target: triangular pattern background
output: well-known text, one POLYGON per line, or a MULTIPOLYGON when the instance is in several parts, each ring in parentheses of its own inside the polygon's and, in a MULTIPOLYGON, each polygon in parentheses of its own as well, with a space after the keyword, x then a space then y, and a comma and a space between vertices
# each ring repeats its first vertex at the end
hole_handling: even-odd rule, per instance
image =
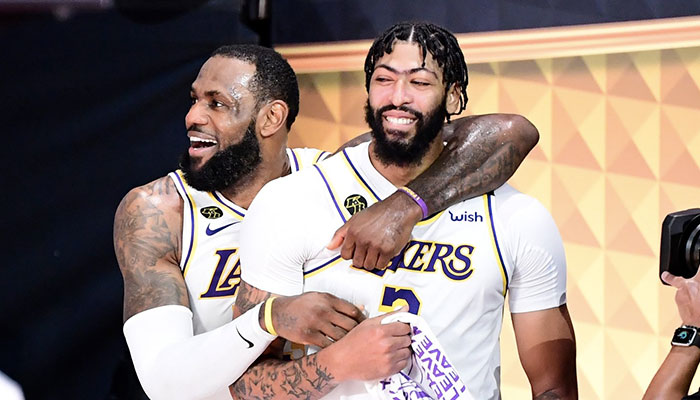
MULTIPOLYGON (((469 105, 465 114, 515 113, 524 115, 538 127, 542 139, 510 182, 514 187, 539 199, 551 212, 564 238, 568 263, 568 303, 577 334, 579 392, 582 399, 640 398, 668 350, 671 334, 680 322, 673 299, 674 290, 659 283, 658 264, 661 220, 670 212, 700 206, 700 47, 603 55, 519 61, 470 65, 469 105)), ((334 150, 342 143, 367 130, 363 117, 366 98, 363 71, 300 75, 301 109, 290 138, 290 145, 334 150)), ((518 359, 509 317, 505 317, 502 335, 502 394, 504 399, 529 398, 530 389, 518 359)), ((700 388, 697 378, 691 388, 700 388)))

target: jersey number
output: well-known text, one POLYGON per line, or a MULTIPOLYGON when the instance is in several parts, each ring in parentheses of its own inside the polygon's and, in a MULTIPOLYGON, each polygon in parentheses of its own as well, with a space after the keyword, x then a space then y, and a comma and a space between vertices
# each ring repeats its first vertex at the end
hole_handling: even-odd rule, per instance
POLYGON ((421 306, 421 302, 415 292, 410 288, 394 287, 385 285, 380 306, 379 307, 379 311, 386 312, 390 312, 395 310, 395 308, 405 305, 409 307, 409 312, 416 315, 419 315, 421 306))

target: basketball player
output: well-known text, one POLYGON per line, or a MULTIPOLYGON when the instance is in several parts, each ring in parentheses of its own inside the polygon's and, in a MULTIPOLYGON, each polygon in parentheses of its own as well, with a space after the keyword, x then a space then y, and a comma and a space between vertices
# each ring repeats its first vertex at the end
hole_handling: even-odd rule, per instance
MULTIPOLYGON (((298 89, 294 71, 276 52, 261 46, 225 46, 215 51, 201 69, 191 88, 192 105, 185 119, 191 145, 181 161, 181 169, 129 192, 117 210, 114 229, 115 250, 124 279, 124 331, 140 382, 150 398, 231 398, 228 387, 262 352, 275 337, 262 329, 266 317, 271 320, 280 336, 301 343, 326 346, 354 328, 363 318, 361 312, 352 304, 325 293, 312 293, 279 299, 273 308, 264 311, 259 305, 233 321, 232 308, 240 283, 239 245, 241 223, 253 198, 265 183, 280 176, 293 174, 325 157, 324 151, 286 148, 287 134, 298 112, 298 89)), ((452 143, 455 151, 446 159, 443 170, 449 180, 462 174, 467 176, 459 190, 432 199, 434 208, 453 197, 473 196, 505 181, 536 141, 536 133, 528 122, 516 116, 494 115, 470 118, 454 125, 456 140, 478 142, 489 151, 482 154, 461 148, 461 143, 452 143), (506 172, 492 168, 507 164, 506 172)), ((380 227, 366 226, 355 229, 352 222, 338 233, 335 245, 352 231, 357 239, 366 234, 382 238, 384 229, 409 231, 422 210, 407 195, 386 202, 385 207, 394 209, 393 220, 380 227)), ((352 259, 360 248, 364 254, 380 254, 370 243, 357 241, 347 256, 352 259)), ((425 182, 413 188, 420 193, 432 192, 425 182)), ((293 198, 302 194, 293 189, 284 197, 293 198)), ((371 215, 383 210, 366 210, 371 215)))
MULTIPOLYGON (((477 399, 498 399, 500 367, 499 338, 504 303, 507 292, 520 358, 536 399, 577 398, 574 333, 566 305, 566 268, 562 241, 550 214, 534 199, 505 184, 491 193, 452 205, 443 212, 428 214, 413 228, 411 241, 386 269, 369 271, 356 267, 326 247, 327 238, 355 212, 353 204, 378 202, 398 192, 412 196, 419 205, 423 199, 404 186, 434 163, 445 151, 441 128, 446 117, 461 112, 466 103, 467 69, 455 37, 444 29, 427 23, 401 23, 390 28, 374 41, 365 62, 367 96, 366 119, 372 130, 372 141, 349 149, 296 175, 270 182, 261 190, 248 211, 241 238, 242 283, 236 307, 240 312, 261 301, 271 305, 275 296, 315 291, 332 293, 352 303, 363 305, 372 318, 403 304, 422 317, 432 329, 468 390, 477 399), (301 195, 291 197, 284 195, 293 191, 301 195)), ((266 359, 253 366, 233 385, 236 398, 319 398, 371 398, 364 381, 384 378, 367 363, 358 363, 352 355, 360 352, 368 357, 391 352, 393 347, 356 337, 355 333, 365 322, 328 347, 293 362, 266 359)), ((393 368, 403 368, 408 363, 407 348, 393 342, 395 357, 393 368)))

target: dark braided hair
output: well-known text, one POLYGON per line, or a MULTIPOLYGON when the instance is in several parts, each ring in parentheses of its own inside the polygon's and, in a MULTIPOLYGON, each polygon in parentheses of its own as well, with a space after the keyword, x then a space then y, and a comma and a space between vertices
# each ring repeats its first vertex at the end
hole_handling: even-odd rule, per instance
POLYGON ((446 93, 453 84, 459 85, 460 91, 460 102, 458 110, 450 115, 457 115, 465 109, 468 99, 466 92, 468 81, 468 73, 466 63, 462 52, 455 36, 444 28, 425 22, 401 22, 389 28, 374 41, 365 60, 364 70, 366 75, 366 90, 369 91, 370 82, 377 62, 383 55, 392 52, 394 44, 398 41, 406 41, 410 43, 415 43, 421 47, 423 58, 423 68, 425 64, 425 57, 429 52, 437 63, 443 70, 443 77, 446 93))
POLYGON ((258 45, 244 44, 221 46, 212 53, 210 57, 219 56, 237 59, 255 65, 256 71, 249 85, 249 90, 255 94, 256 101, 259 106, 268 101, 281 100, 287 104, 289 111, 286 122, 286 128, 290 129, 297 116, 299 108, 299 89, 295 73, 286 60, 278 53, 272 49, 258 45))

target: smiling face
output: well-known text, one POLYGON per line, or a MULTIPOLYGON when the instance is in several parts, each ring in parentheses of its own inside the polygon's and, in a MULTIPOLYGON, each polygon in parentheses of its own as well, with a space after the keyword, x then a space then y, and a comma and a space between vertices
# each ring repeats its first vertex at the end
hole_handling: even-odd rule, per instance
POLYGON ((203 65, 197 78, 192 85, 191 94, 192 104, 185 118, 190 146, 182 158, 181 165, 186 179, 190 185, 199 190, 210 191, 227 189, 252 172, 260 164, 261 158, 255 123, 258 110, 256 98, 251 89, 255 74, 255 65, 233 58, 214 56, 203 65))
POLYGON ((366 107, 366 119, 372 130, 372 134, 375 140, 374 150, 379 159, 386 164, 408 165, 418 163, 440 130, 447 114, 446 91, 441 69, 430 54, 423 58, 420 47, 416 44, 398 40, 394 45, 391 53, 385 53, 376 63, 369 85, 368 103, 366 107))

